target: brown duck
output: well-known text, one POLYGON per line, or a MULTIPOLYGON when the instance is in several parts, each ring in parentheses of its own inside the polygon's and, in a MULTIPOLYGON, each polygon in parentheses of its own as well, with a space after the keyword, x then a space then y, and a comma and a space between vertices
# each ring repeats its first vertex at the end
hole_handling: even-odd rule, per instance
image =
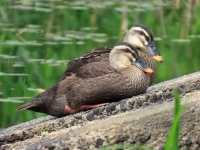
MULTIPOLYGON (((109 54, 112 49, 113 48, 100 48, 94 50, 88 54, 85 55, 77 59, 75 59, 69 63, 68 69, 66 70, 62 79, 71 74, 71 73, 75 73, 77 77, 78 76, 82 78, 87 78, 96 77, 112 71, 112 69, 110 65, 109 64, 109 54), (104 64, 104 69, 102 69, 102 64, 104 64)), ((140 26, 134 26, 127 32, 123 40, 123 44, 134 47, 138 49, 139 56, 143 58, 147 65, 155 71, 156 69, 155 61, 162 62, 162 58, 156 48, 155 42, 152 34, 146 27, 140 26)), ((151 79, 152 81, 153 77, 152 75, 151 79)))
POLYGON ((137 49, 130 47, 126 45, 120 45, 114 47, 109 54, 109 62, 112 69, 107 73, 105 73, 96 77, 88 78, 81 78, 73 72, 68 76, 68 75, 54 86, 38 96, 32 101, 19 106, 19 109, 28 109, 36 111, 43 112, 56 116, 60 116, 65 115, 70 113, 74 113, 83 110, 93 108, 103 103, 115 101, 145 92, 150 83, 150 78, 149 74, 152 74, 153 70, 147 66, 143 59, 138 56, 137 49))
POLYGON ((150 77, 153 72, 151 68, 147 67, 147 63, 138 55, 139 47, 134 47, 126 44, 122 44, 114 47, 110 51, 105 53, 93 52, 93 55, 89 54, 88 60, 87 57, 80 58, 78 61, 74 61, 69 67, 69 69, 65 72, 65 76, 54 86, 46 91, 42 93, 38 96, 32 101, 21 105, 17 108, 22 110, 29 109, 35 111, 47 113, 51 115, 58 116, 62 116, 68 114, 77 112, 82 110, 94 108, 104 103, 116 101, 136 95, 144 92, 150 84, 151 77, 150 77), (108 60, 102 61, 102 54, 106 54, 109 53, 108 60), (79 71, 84 68, 89 71, 82 70, 83 72, 79 71), (95 58, 95 61, 91 61, 91 59, 95 58), (105 65, 108 61, 110 64, 105 65))

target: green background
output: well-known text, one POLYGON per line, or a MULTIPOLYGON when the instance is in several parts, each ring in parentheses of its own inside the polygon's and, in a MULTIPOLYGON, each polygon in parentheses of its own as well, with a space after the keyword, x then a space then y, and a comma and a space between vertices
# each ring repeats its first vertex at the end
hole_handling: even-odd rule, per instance
POLYGON ((155 82, 154 83, 170 79, 199 70, 200 60, 200 2, 196 0, 171 0, 167 1, 161 0, 146 0, 142 1, 124 0, 68 0, 56 0, 52 1, 48 0, 1 0, 0 3, 0 128, 2 128, 44 115, 42 114, 27 111, 23 112, 16 111, 16 105, 24 101, 28 101, 33 96, 53 85, 59 78, 66 68, 69 61, 74 58, 80 56, 94 48, 111 46, 119 42, 127 29, 133 25, 141 24, 147 26, 153 33, 158 47, 165 60, 163 64, 159 64, 155 82))

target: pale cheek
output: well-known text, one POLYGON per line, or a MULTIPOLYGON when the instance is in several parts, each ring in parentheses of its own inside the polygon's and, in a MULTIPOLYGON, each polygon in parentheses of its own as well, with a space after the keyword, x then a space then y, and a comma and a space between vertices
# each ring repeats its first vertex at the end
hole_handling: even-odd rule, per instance
POLYGON ((121 56, 118 61, 118 67, 122 69, 122 68, 126 68, 130 66, 131 64, 131 63, 129 59, 127 56, 121 56))
POLYGON ((144 41, 144 45, 147 46, 148 44, 148 43, 145 39, 144 41))
POLYGON ((145 47, 141 40, 138 38, 132 37, 130 38, 129 39, 129 43, 136 46, 141 48, 144 49, 145 47))

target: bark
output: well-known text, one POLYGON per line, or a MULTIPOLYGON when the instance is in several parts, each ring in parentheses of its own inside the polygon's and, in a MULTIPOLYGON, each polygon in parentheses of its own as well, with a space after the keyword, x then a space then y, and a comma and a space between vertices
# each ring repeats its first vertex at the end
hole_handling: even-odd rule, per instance
POLYGON ((169 126, 170 128, 173 111, 173 91, 176 89, 180 91, 185 108, 182 117, 182 124, 180 142, 180 147, 183 149, 198 149, 200 144, 200 117, 198 117, 200 114, 200 72, 191 74, 157 84, 148 88, 147 92, 144 94, 120 101, 116 103, 112 103, 102 107, 89 111, 67 116, 60 118, 50 117, 50 116, 37 119, 8 128, 0 132, 0 149, 93 149, 112 144, 119 143, 141 143, 157 149, 161 148, 165 140, 169 126))

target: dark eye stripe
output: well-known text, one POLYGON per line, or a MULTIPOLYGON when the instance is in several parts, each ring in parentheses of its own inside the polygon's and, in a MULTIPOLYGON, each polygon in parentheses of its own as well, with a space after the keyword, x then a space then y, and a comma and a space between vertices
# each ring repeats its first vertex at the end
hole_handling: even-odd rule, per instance
POLYGON ((152 32, 146 27, 142 25, 136 25, 134 26, 142 29, 147 32, 148 36, 149 34, 150 41, 151 41, 155 40, 153 38, 152 32))
POLYGON ((138 53, 134 48, 133 50, 130 46, 130 50, 129 48, 125 50, 128 52, 132 54, 134 58, 135 56, 136 60, 138 57, 138 53))
POLYGON ((151 40, 150 37, 149 37, 145 34, 143 34, 145 33, 141 31, 137 31, 139 34, 144 36, 146 40, 146 41, 150 41, 151 40))
POLYGON ((118 45, 123 45, 127 47, 128 48, 122 49, 126 52, 129 52, 130 53, 136 58, 140 57, 139 56, 138 51, 141 51, 141 49, 136 47, 134 47, 128 43, 124 42, 123 42, 120 44, 118 45))

